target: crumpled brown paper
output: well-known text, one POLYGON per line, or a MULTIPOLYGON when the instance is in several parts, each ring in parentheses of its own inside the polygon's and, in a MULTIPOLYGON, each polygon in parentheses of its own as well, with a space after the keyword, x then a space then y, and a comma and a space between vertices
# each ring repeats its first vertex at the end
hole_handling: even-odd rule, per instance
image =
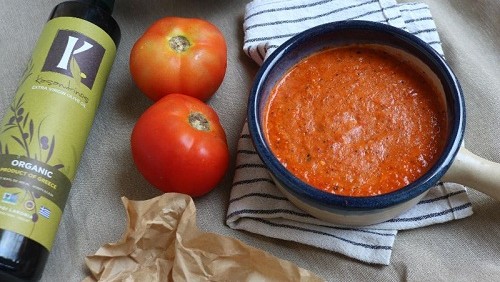
POLYGON ((93 255, 86 258, 86 263, 92 274, 83 282, 98 281, 280 281, 323 281, 318 276, 287 261, 279 259, 266 252, 249 246, 238 240, 220 235, 201 231, 196 227, 196 210, 193 200, 187 195, 172 193, 167 193, 152 199, 144 201, 131 201, 123 196, 122 200, 127 211, 128 221, 128 227, 122 239, 116 243, 110 243, 103 246, 93 255))

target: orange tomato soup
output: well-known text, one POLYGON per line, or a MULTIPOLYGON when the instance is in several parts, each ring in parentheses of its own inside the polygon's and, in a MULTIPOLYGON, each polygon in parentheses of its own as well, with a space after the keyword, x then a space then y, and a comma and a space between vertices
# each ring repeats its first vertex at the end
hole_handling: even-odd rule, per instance
POLYGON ((436 161, 443 149, 447 134, 446 109, 438 92, 426 77, 409 63, 396 56, 369 45, 353 45, 318 52, 299 62, 281 78, 273 89, 265 108, 264 129, 271 149, 286 168, 299 178, 317 188, 334 194, 354 196, 367 196, 387 193, 403 187, 423 175, 436 161))

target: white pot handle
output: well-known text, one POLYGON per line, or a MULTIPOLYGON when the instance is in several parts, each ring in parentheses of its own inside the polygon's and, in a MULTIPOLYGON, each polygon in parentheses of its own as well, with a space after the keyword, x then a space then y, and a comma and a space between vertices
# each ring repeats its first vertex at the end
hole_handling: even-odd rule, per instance
POLYGON ((500 164, 487 160, 472 153, 462 146, 459 151, 450 167, 441 180, 447 182, 453 182, 461 184, 486 194, 500 202, 500 164))

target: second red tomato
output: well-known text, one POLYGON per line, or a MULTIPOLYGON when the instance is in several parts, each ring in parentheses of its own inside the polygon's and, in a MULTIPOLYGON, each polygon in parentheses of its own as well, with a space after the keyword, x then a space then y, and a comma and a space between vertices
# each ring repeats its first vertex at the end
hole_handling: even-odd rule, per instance
POLYGON ((197 99, 186 95, 176 94, 170 94, 160 100, 147 109, 139 119, 133 129, 131 139, 131 146, 133 159, 139 171, 155 187, 165 192, 177 192, 187 194, 191 196, 201 196, 213 189, 224 176, 228 166, 229 158, 229 152, 225 133, 214 110, 208 105, 197 99))

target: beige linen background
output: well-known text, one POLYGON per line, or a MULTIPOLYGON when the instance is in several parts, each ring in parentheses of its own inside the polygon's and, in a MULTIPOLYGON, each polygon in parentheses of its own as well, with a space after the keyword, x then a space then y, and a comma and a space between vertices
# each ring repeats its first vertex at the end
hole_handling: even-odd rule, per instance
MULTIPOLYGON (((230 236, 312 271, 329 281, 500 281, 500 204, 471 189, 469 191, 475 213, 470 217, 454 222, 398 233, 390 266, 372 266, 326 251, 290 242, 281 241, 230 229, 224 224, 233 174, 236 145, 245 116, 247 97, 257 65, 242 53, 243 34, 242 21, 245 5, 250 0, 148 0, 116 0, 114 15, 122 29, 122 42, 73 187, 42 281, 80 281, 88 274, 83 258, 93 253, 103 244, 120 240, 126 224, 125 212, 120 199, 121 195, 133 200, 149 199, 160 194, 143 179, 133 165, 129 148, 129 136, 135 122, 151 103, 133 85, 128 70, 128 56, 134 42, 153 21, 165 16, 200 17, 208 20, 220 27, 228 42, 228 70, 222 86, 209 103, 218 112, 226 132, 231 152, 231 168, 221 184, 209 194, 195 201, 199 226, 202 230, 230 236)), ((427 0, 439 31, 447 59, 461 81, 466 99, 467 113, 466 148, 481 156, 500 163, 500 4, 498 0, 457 1, 427 0)), ((0 0, 0 114, 5 113, 42 27, 57 0, 40 0, 32 1, 0 0)))

